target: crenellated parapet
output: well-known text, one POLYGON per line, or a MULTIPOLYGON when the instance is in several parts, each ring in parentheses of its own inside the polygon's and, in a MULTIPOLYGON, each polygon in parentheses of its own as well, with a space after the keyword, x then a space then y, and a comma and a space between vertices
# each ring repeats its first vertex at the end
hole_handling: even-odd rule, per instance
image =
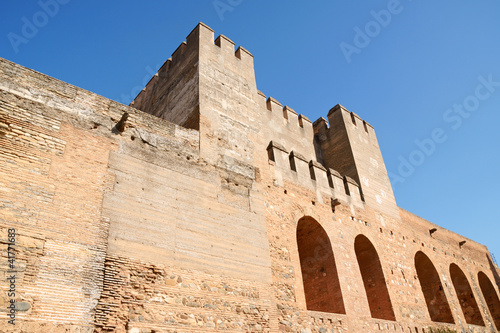
POLYGON ((253 56, 249 51, 240 46, 235 50, 235 43, 223 35, 219 35, 214 41, 214 31, 203 23, 199 23, 166 61, 137 96, 131 104, 135 108, 189 128, 199 129, 200 107, 199 85, 200 72, 200 64, 214 48, 218 49, 219 56, 226 58, 220 63, 226 63, 233 68, 240 68, 240 73, 248 73, 251 68, 251 80, 254 81, 253 68, 253 56))
POLYGON ((275 162, 279 169, 291 169, 290 178, 296 179, 298 184, 308 186, 313 183, 315 188, 324 188, 324 183, 334 185, 335 172, 330 174, 327 170, 337 170, 342 176, 342 191, 336 191, 335 195, 342 193, 348 193, 358 201, 378 209, 386 214, 398 218, 398 212, 397 207, 373 126, 353 112, 338 104, 329 111, 326 119, 321 117, 313 123, 288 106, 284 106, 274 98, 266 96, 258 92, 259 104, 265 124, 263 131, 268 139, 273 142, 278 138, 286 149, 279 150, 276 145, 273 149, 278 149, 284 161, 279 156, 275 162))
POLYGON ((260 91, 258 91, 257 98, 257 102, 259 109, 260 116, 264 123, 263 133, 269 140, 273 140, 273 135, 279 134, 283 141, 288 142, 292 150, 300 151, 305 156, 309 159, 316 159, 313 143, 314 137, 314 130, 311 122, 304 114, 299 114, 293 109, 286 105, 282 105, 279 101, 272 97, 268 97, 260 91))
POLYGON ((305 129, 301 132, 296 130, 297 133, 301 133, 308 134, 312 128, 312 123, 306 116, 302 114, 298 114, 295 110, 290 107, 286 105, 284 106, 278 101, 272 97, 266 97, 266 95, 260 91, 258 91, 258 103, 261 110, 265 109, 271 112, 273 118, 279 121, 283 121, 283 124, 289 128, 292 132, 296 128, 300 128, 305 129))
POLYGON ((315 160, 309 160, 299 153, 295 151, 290 151, 281 144, 275 141, 271 141, 267 147, 267 151, 269 160, 274 169, 274 173, 275 179, 279 185, 283 186, 287 182, 293 182, 299 185, 307 188, 318 194, 318 200, 321 200, 321 194, 329 196, 334 200, 338 200, 347 204, 351 204, 359 208, 364 207, 364 202, 358 185, 355 180, 347 176, 342 176, 338 171, 326 168, 320 163, 315 160))

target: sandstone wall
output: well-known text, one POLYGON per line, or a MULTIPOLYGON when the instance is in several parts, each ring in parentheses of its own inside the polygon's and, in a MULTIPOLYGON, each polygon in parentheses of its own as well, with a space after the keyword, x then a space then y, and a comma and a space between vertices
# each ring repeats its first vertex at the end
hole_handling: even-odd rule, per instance
POLYGON ((6 61, 1 60, 1 157, 2 189, 1 204, 2 256, 6 256, 7 228, 16 228, 18 308, 17 328, 8 325, 6 315, 8 281, 2 279, 2 331, 85 331, 101 330, 121 331, 142 327, 164 326, 174 328, 193 327, 194 331, 220 327, 231 329, 269 326, 271 307, 267 291, 270 278, 268 248, 265 225, 261 223, 249 197, 254 173, 237 164, 211 165, 199 157, 199 132, 183 128, 6 61), (130 115, 123 133, 117 131, 116 125, 125 111, 130 115), (141 303, 157 302, 151 308, 130 306, 135 301, 141 303), (158 311, 161 315, 149 317, 150 311, 158 311))

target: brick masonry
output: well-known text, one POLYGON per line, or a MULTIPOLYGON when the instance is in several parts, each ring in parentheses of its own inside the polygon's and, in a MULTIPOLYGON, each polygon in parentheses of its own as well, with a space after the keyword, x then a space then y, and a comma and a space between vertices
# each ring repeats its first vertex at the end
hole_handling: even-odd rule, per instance
POLYGON ((339 104, 315 122, 257 90, 251 53, 222 35, 215 39, 213 30, 200 22, 129 107, 0 58, 0 268, 0 332, 204 332, 208 331, 285 332, 436 332, 447 329, 458 332, 496 332, 500 329, 499 272, 486 247, 397 207, 373 127, 339 104), (7 229, 16 228, 16 327, 8 323, 7 229))

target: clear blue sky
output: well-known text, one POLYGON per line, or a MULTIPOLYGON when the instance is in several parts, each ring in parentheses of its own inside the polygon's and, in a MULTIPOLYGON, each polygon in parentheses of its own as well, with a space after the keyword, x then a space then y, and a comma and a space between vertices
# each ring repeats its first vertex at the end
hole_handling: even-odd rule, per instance
POLYGON ((325 115, 331 107, 338 103, 355 112, 375 127, 387 168, 390 173, 398 205, 439 225, 486 245, 500 259, 500 225, 499 174, 500 154, 500 1, 410 1, 291 1, 236 0, 198 1, 95 1, 59 0, 59 7, 40 5, 54 0, 36 1, 4 1, 0 15, 0 56, 25 66, 104 96, 127 104, 143 85, 200 21, 248 49, 254 55, 258 89, 314 120, 325 115))

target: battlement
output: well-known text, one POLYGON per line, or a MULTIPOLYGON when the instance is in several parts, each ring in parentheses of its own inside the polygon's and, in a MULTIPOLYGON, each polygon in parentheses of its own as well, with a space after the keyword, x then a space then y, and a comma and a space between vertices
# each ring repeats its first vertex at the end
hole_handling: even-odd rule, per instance
POLYGON ((301 152, 308 160, 318 160, 314 145, 314 131, 312 122, 305 115, 300 114, 290 107, 282 104, 273 97, 268 97, 260 91, 257 92, 257 100, 259 115, 263 122, 263 126, 262 130, 268 142, 276 139, 276 135, 286 142, 290 149, 296 152, 301 152))
POLYGON ((329 129, 328 123, 334 121, 334 116, 336 112, 341 112, 346 114, 344 115, 349 115, 351 122, 355 129, 360 129, 364 130, 368 134, 374 134, 374 127, 366 121, 361 118, 360 116, 353 112, 348 110, 342 104, 338 104, 329 110, 327 117, 328 117, 328 121, 323 118, 319 118, 314 124, 315 128, 315 132, 319 131, 325 128, 329 129))
POLYGON ((365 203, 383 210, 388 214, 397 217, 398 212, 378 144, 373 126, 356 114, 339 104, 330 109, 327 115, 328 120, 321 117, 313 123, 306 117, 288 106, 284 105, 274 98, 270 97, 259 91, 257 95, 259 108, 264 122, 263 130, 268 140, 274 143, 278 137, 287 149, 280 149, 281 146, 268 146, 269 156, 275 162, 275 166, 283 175, 284 179, 291 180, 305 187, 330 193, 334 199, 338 198, 342 201, 353 203, 359 207, 363 207, 365 203), (372 180, 374 173, 378 173, 378 177, 372 180), (269 149, 275 150, 270 154, 269 149))
MULTIPOLYGON (((133 107, 188 128, 199 129, 200 115, 200 103, 199 88, 195 87, 200 75, 206 75, 206 71, 200 66, 200 62, 215 56, 217 60, 217 64, 241 75, 251 85, 255 85, 255 75, 253 69, 253 55, 241 45, 235 51, 235 43, 229 38, 222 34, 214 39, 214 30, 200 22, 165 62, 130 105, 133 107)), ((283 106, 280 102, 271 97, 267 98, 267 96, 258 90, 256 96, 245 96, 255 100, 259 106, 259 113, 265 120, 269 129, 281 128, 280 132, 287 133, 297 141, 303 142, 297 147, 311 159, 315 155, 313 146, 314 134, 312 123, 305 115, 299 114, 293 109, 287 105, 283 106)), ((232 85, 239 80, 231 75, 221 78, 230 82, 221 84, 232 85)), ((292 142, 293 147, 298 146, 292 142)), ((216 64, 212 62, 207 65, 216 64)))
MULTIPOLYGON (((198 65, 200 55, 202 55, 205 49, 211 47, 216 47, 220 49, 220 54, 228 58, 224 61, 232 60, 234 63, 239 62, 238 66, 245 68, 253 67, 253 55, 247 50, 240 46, 234 51, 235 43, 225 36, 220 34, 214 41, 214 31, 209 27, 203 23, 199 23, 176 49, 142 90, 135 98, 130 105, 145 112, 153 114, 184 126, 191 128, 197 128, 198 126, 192 118, 198 118, 191 114, 186 119, 178 114, 169 115, 172 109, 168 100, 169 88, 174 89, 173 85, 177 85, 174 79, 180 76, 191 76, 193 68, 198 65)), ((194 110, 189 110, 188 114, 194 112, 194 110)))
POLYGON ((285 125, 289 124, 292 126, 296 125, 301 128, 311 128, 312 123, 306 116, 302 114, 298 114, 295 110, 290 107, 286 105, 284 106, 278 101, 272 97, 266 98, 266 95, 260 91, 258 91, 258 101, 260 106, 265 105, 265 108, 269 111, 276 113, 277 119, 281 119, 279 117, 280 113, 285 121, 285 125))
POLYGON ((359 208, 363 208, 364 204, 359 185, 356 181, 346 175, 342 176, 338 171, 326 168, 320 163, 314 160, 309 160, 298 152, 292 150, 290 151, 281 144, 275 141, 271 141, 267 147, 268 157, 271 164, 274 169, 274 174, 277 185, 284 186, 286 182, 292 182, 307 188, 316 193, 318 202, 322 202, 322 195, 330 196, 333 200, 337 200, 359 208))
POLYGON ((134 107, 185 127, 200 130, 200 152, 204 158, 215 162, 228 156, 249 164, 254 164, 254 151, 264 151, 265 147, 258 147, 252 137, 256 132, 263 140, 260 144, 264 145, 277 139, 286 144, 287 153, 294 151, 294 155, 286 156, 284 165, 277 164, 280 169, 290 169, 290 160, 297 169, 291 176, 307 187, 325 188, 328 192, 333 181, 328 179, 327 169, 337 170, 343 176, 356 182, 356 188, 351 191, 352 181, 345 181, 341 193, 354 193, 371 205, 383 210, 389 215, 398 216, 397 208, 373 127, 355 113, 338 104, 328 111, 327 119, 321 117, 313 123, 307 117, 275 99, 256 89, 252 54, 240 46, 235 51, 235 43, 223 34, 214 39, 214 31, 202 23, 199 23, 152 78, 133 103, 134 107))

